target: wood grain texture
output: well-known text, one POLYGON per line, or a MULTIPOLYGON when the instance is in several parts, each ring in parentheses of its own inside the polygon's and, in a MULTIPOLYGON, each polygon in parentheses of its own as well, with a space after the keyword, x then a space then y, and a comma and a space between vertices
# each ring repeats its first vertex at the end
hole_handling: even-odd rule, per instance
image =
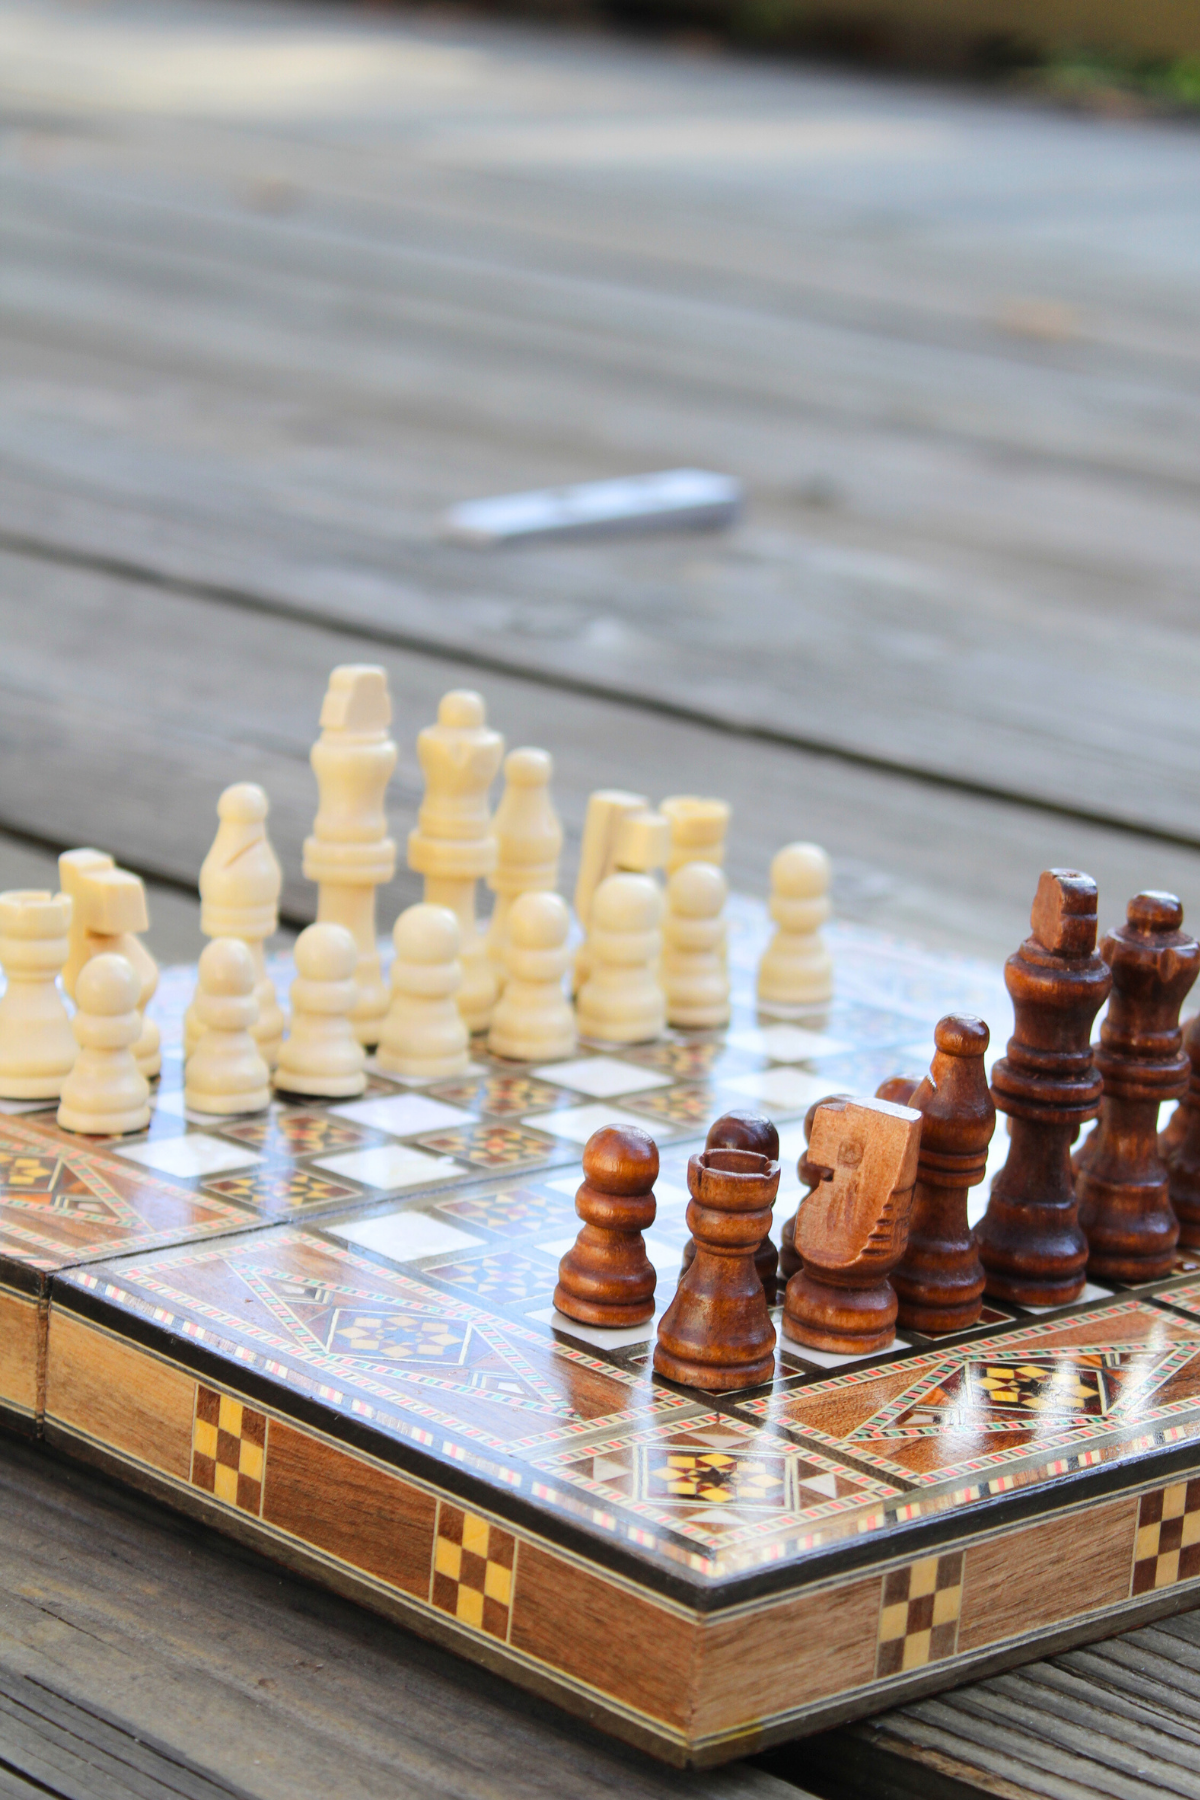
POLYGON ((963 1653, 1007 1637, 1035 1631, 1078 1613, 1114 1605, 1128 1598, 1137 1512, 1137 1499, 1128 1497, 971 1547, 967 1553, 958 1646, 963 1653))
POLYGON ((698 1672, 701 1695, 693 1721, 698 1732, 717 1733, 750 1714, 765 1718, 866 1682, 873 1678, 880 1585, 878 1576, 846 1583, 825 1593, 802 1596, 774 1606, 755 1632, 746 1632, 744 1620, 713 1618, 704 1623, 699 1643, 698 1672))
POLYGON ((179 1480, 188 1481, 191 1471, 195 1381, 139 1349, 115 1341, 102 1331, 55 1307, 52 1311, 47 1354, 46 1420, 83 1435, 179 1480))
POLYGON ((263 1520, 405 1592, 427 1597, 437 1502, 424 1491, 354 1456, 274 1420, 270 1424, 262 1513, 263 1520))
POLYGON ((42 1352, 43 1320, 38 1302, 35 1298, 0 1289, 0 1408, 11 1407, 32 1419, 36 1417, 39 1399, 39 1372, 42 1352))

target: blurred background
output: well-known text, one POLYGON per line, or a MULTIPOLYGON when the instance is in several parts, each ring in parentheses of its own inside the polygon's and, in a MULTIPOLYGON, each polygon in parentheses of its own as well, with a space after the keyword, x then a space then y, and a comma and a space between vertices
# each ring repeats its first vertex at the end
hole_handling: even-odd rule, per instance
MULTIPOLYGON (((386 663, 402 751, 390 809, 402 845, 421 794, 414 739, 449 686, 479 686, 506 740, 551 749, 567 835, 567 892, 587 793, 597 786, 722 794, 734 804, 729 867, 735 886, 762 894, 772 850, 802 836, 831 850, 841 915, 998 960, 1022 938, 1039 869, 1073 863, 1097 876, 1105 927, 1140 886, 1170 887, 1200 913, 1200 296, 1200 18, 1185 0, 954 0, 632 0, 611 12, 334 5, 0 1, 0 887, 47 882, 60 847, 96 842, 151 880, 152 946, 168 961, 199 949, 194 887, 224 784, 254 778, 268 788, 291 925, 313 914, 299 853, 316 801, 307 758, 329 667, 342 660, 386 663), (683 465, 736 476, 747 503, 734 527, 474 548, 446 540, 446 509, 488 495, 683 465)), ((379 908, 383 925, 418 892, 404 873, 379 908)))

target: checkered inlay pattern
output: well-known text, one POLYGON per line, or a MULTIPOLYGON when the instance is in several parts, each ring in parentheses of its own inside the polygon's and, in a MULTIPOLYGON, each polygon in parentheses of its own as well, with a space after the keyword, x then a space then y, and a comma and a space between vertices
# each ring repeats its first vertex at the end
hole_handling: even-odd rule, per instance
POLYGON ((214 1389, 198 1383, 193 1430, 191 1483, 226 1503, 258 1516, 261 1511, 267 1421, 265 1415, 214 1389))
POLYGON ((461 1622, 504 1642, 508 1638, 513 1592, 515 1561, 515 1537, 476 1515, 442 1501, 439 1508, 431 1588, 432 1604, 461 1622))
POLYGON ((955 1654, 962 1600, 963 1554, 959 1552, 927 1557, 886 1575, 883 1579, 877 1645, 876 1678, 881 1678, 924 1666, 955 1654))
POLYGON ((1130 1590, 1133 1597, 1200 1576, 1200 1483, 1200 1479, 1170 1485, 1141 1497, 1130 1590))

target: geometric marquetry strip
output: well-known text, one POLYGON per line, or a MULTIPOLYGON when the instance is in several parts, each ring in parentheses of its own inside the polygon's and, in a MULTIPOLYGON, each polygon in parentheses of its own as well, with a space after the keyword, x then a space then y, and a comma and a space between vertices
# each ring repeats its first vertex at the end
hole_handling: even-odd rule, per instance
POLYGON ((502 1641, 508 1641, 515 1560, 515 1537, 478 1516, 442 1500, 439 1507, 430 1596, 433 1605, 457 1620, 502 1641))
POLYGON ((1143 1496, 1140 1502, 1130 1593, 1135 1596, 1200 1576, 1200 1479, 1174 1484, 1143 1496))
POLYGON ((261 1512, 266 1432, 266 1416, 213 1389, 198 1383, 193 1427, 191 1484, 214 1495, 218 1499, 258 1516, 261 1512))
POLYGON ((927 1557, 886 1575, 882 1587, 877 1643, 876 1679, 921 1667, 955 1654, 962 1597, 963 1554, 958 1552, 927 1557))

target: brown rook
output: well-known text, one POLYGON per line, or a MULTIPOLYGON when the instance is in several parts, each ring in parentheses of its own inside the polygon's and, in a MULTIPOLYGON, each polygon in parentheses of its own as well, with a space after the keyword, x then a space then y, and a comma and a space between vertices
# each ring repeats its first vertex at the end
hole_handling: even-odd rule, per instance
POLYGON ((1169 1198, 1180 1227, 1180 1243, 1189 1248, 1200 1248, 1200 1013, 1191 1020, 1183 1036, 1183 1051, 1189 1057, 1190 1071, 1187 1091, 1160 1137, 1159 1148, 1168 1170, 1169 1198))
POLYGON ((887 1277, 904 1252, 919 1152, 921 1114, 889 1100, 833 1101, 817 1107, 809 1143, 808 1160, 823 1171, 821 1181, 799 1208, 795 1236, 803 1267, 787 1283, 783 1329, 787 1337, 803 1345, 844 1354, 866 1353, 886 1347, 894 1335, 898 1299, 887 1277))
POLYGON ((1092 877, 1076 871, 1048 870, 1041 875, 1031 914, 1032 933, 1005 964, 1005 982, 1014 1004, 1015 1028, 1005 1055, 993 1069, 992 1090, 996 1106, 1011 1118, 1011 1144, 1006 1162, 993 1184, 986 1214, 977 1232, 988 1294, 1024 1305, 1053 1306, 1076 1300, 1084 1286, 1087 1244, 1079 1225, 1070 1149, 1081 1125, 1098 1113, 1102 1087, 1089 1044, 1092 1021, 1109 993, 1112 977, 1096 951, 1097 892, 1092 877))
MULTIPOLYGON (((763 1116, 740 1110, 733 1110, 721 1116, 709 1128, 705 1149, 740 1149, 752 1151, 774 1161, 779 1157, 779 1133, 773 1122, 763 1116)), ((773 1301, 775 1294, 778 1254, 768 1232, 756 1253, 755 1261, 768 1301, 773 1301)), ((681 1275, 690 1266, 695 1254, 695 1241, 689 1237, 682 1254, 681 1275)))
POLYGON ((898 1323, 932 1336, 962 1329, 974 1323, 981 1314, 985 1275, 967 1217, 967 1191, 983 1180, 996 1117, 983 1063, 991 1034, 982 1019, 950 1014, 935 1029, 935 1053, 929 1075, 905 1095, 890 1091, 897 1084, 885 1082, 879 1096, 906 1100, 923 1118, 917 1174, 905 1253, 890 1279, 899 1301, 898 1323))
POLYGON ((653 1369, 662 1376, 709 1392, 739 1389, 769 1381, 773 1375, 775 1335, 754 1256, 768 1230, 780 1173, 778 1161, 743 1149, 707 1149, 689 1159, 688 1184, 691 1197, 686 1218, 696 1246, 695 1258, 682 1276, 673 1301, 659 1322, 653 1369))
POLYGON ((585 1146, 582 1161, 585 1180, 576 1193, 575 1206, 583 1224, 571 1249, 561 1258, 553 1303, 560 1312, 579 1321, 603 1327, 627 1327, 651 1319, 654 1309, 655 1271, 647 1256, 642 1232, 655 1221, 656 1204, 653 1187, 659 1173, 659 1154, 653 1138, 636 1127, 607 1126, 594 1133, 585 1146))
POLYGON ((1191 1064, 1183 1050, 1178 1012, 1200 968, 1200 944, 1181 930, 1184 909, 1174 895, 1144 891, 1129 901, 1126 923, 1106 937, 1100 950, 1112 973, 1112 996, 1095 1051, 1095 1061, 1104 1085, 1098 1125, 1082 1151, 1076 1182, 1080 1223, 1089 1244, 1087 1273, 1094 1278, 1132 1285, 1170 1274, 1180 1230, 1168 1196, 1168 1171, 1158 1149, 1157 1122, 1160 1103, 1185 1094, 1191 1064))

